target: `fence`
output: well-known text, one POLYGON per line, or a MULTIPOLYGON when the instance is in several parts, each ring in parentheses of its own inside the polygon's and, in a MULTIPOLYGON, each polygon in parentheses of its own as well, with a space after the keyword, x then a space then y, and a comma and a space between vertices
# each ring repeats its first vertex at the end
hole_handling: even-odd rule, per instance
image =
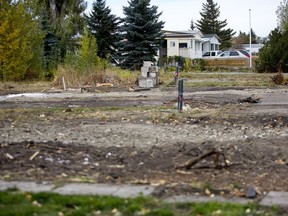
MULTIPOLYGON (((214 58, 216 59, 212 58, 214 59, 205 59, 205 61, 208 67, 209 66, 226 67, 249 67, 250 65, 250 59, 248 58, 232 58, 228 59, 214 58)), ((257 58, 258 57, 253 57, 252 60, 253 68, 255 65, 255 61, 257 58)))

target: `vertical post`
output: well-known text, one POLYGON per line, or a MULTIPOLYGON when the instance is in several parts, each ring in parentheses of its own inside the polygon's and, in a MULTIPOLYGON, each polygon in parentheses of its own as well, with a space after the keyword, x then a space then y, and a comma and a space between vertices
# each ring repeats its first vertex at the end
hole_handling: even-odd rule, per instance
POLYGON ((178 63, 177 61, 176 64, 175 76, 174 79, 176 85, 177 83, 179 74, 179 70, 178 63))
POLYGON ((178 82, 178 111, 181 112, 182 112, 183 108, 183 89, 184 85, 183 83, 184 79, 180 79, 178 82))
POLYGON ((250 56, 250 70, 252 67, 252 35, 251 20, 251 9, 249 9, 249 25, 250 31, 249 35, 250 33, 249 42, 250 48, 249 52, 250 56))
POLYGON ((65 80, 63 75, 62 78, 62 82, 64 91, 68 90, 66 89, 66 85, 65 80))

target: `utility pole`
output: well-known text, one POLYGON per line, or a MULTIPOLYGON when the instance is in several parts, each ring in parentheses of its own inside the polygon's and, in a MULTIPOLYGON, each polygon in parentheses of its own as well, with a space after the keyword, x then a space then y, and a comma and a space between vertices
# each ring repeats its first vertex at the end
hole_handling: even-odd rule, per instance
POLYGON ((252 35, 251 20, 251 9, 249 9, 249 23, 250 33, 249 42, 250 48, 249 52, 250 56, 250 69, 252 69, 252 35))

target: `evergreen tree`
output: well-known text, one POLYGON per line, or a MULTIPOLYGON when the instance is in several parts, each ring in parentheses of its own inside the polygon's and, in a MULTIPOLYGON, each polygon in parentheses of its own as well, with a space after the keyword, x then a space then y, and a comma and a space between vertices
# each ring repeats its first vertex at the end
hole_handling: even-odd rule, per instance
POLYGON ((287 44, 288 36, 288 26, 287 26, 282 29, 277 28, 274 30, 269 34, 268 40, 265 44, 265 46, 261 49, 259 53, 259 57, 256 61, 256 68, 258 72, 268 72, 268 73, 281 71, 282 72, 288 72, 287 61, 288 63, 288 42, 287 44))
POLYGON ((194 22, 192 18, 191 22, 190 27, 191 30, 195 30, 196 27, 194 22))
POLYGON ((102 58, 106 58, 114 55, 116 49, 115 45, 119 38, 117 35, 117 33, 119 22, 120 19, 116 17, 117 16, 111 14, 111 11, 109 7, 106 7, 106 1, 104 0, 96 0, 96 2, 93 2, 93 7, 91 13, 87 16, 85 15, 88 24, 88 28, 90 31, 95 37, 97 41, 98 49, 97 55, 102 58))
POLYGON ((229 28, 225 29, 227 25, 227 21, 226 19, 222 21, 219 20, 220 14, 220 6, 212 0, 207 0, 207 2, 202 4, 202 12, 200 12, 201 17, 202 18, 195 23, 197 27, 202 33, 207 34, 216 34, 220 37, 221 41, 221 49, 223 49, 230 48, 232 43, 231 41, 232 37, 235 33, 232 29, 229 28))
POLYGON ((158 8, 157 6, 150 6, 150 0, 129 0, 129 7, 124 7, 124 15, 127 16, 123 19, 124 23, 121 27, 121 30, 123 38, 119 45, 119 49, 121 66, 125 68, 135 69, 139 69, 143 63, 143 61, 149 61, 156 62, 155 57, 161 43, 163 34, 161 31, 164 25, 164 21, 159 21, 159 17, 163 14, 157 12, 158 8))
POLYGON ((59 38, 53 32, 51 28, 51 26, 45 11, 43 11, 41 17, 42 30, 44 34, 45 35, 43 40, 44 52, 44 66, 46 73, 45 72, 45 77, 49 79, 54 77, 53 76, 53 70, 57 68, 57 65, 59 61, 60 55, 60 47, 59 38))

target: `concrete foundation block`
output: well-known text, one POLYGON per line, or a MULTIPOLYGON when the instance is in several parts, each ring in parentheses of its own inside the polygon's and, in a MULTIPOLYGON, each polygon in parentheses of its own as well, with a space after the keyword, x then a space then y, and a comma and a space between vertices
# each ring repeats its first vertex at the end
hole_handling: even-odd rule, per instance
POLYGON ((148 68, 153 65, 153 62, 149 61, 144 61, 143 64, 144 67, 148 67, 148 68))
POLYGON ((139 87, 144 88, 151 88, 155 87, 157 83, 157 79, 152 77, 148 77, 146 78, 142 77, 140 78, 139 79, 139 87))
POLYGON ((159 69, 157 66, 152 66, 150 67, 149 68, 149 72, 151 72, 158 73, 159 69))

